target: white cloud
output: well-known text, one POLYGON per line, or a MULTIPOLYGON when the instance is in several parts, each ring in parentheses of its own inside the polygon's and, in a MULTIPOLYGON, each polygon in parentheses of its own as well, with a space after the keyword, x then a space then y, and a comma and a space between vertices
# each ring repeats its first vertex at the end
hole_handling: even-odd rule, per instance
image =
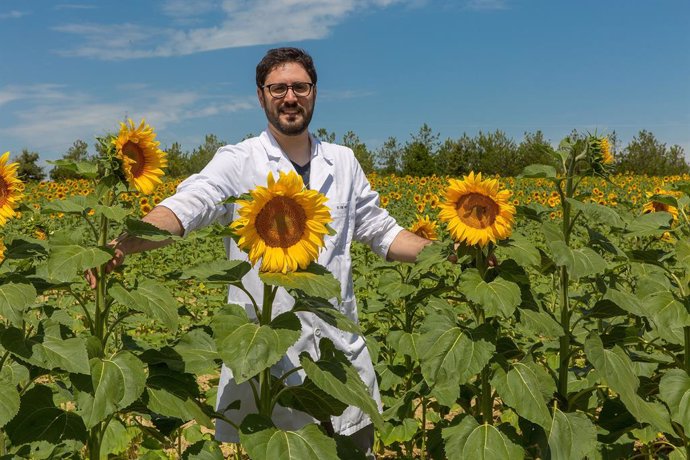
POLYGON ((195 2, 184 2, 180 0, 166 0, 162 11, 176 19, 217 11, 221 20, 212 26, 192 28, 181 30, 177 28, 153 28, 138 24, 69 24, 57 27, 56 30, 81 36, 80 43, 88 44, 61 51, 63 55, 88 57, 111 60, 164 56, 185 55, 219 49, 319 39, 328 36, 333 28, 355 12, 375 8, 384 8, 396 3, 415 3, 419 0, 266 0, 257 1, 239 0, 202 0, 198 9, 195 2))
POLYGON ((17 19, 30 14, 31 13, 27 11, 23 11, 14 10, 4 13, 0 13, 0 19, 17 19))
POLYGON ((134 85, 126 92, 113 100, 104 100, 90 94, 67 89, 58 85, 47 84, 21 87, 0 88, 0 104, 20 100, 22 108, 13 112, 13 121, 0 128, 0 136, 14 139, 18 145, 30 145, 33 150, 47 150, 51 152, 63 152, 77 139, 91 140, 95 135, 105 134, 103 130, 117 130, 119 122, 130 116, 137 123, 143 118, 160 132, 188 120, 209 117, 241 111, 255 109, 257 104, 253 97, 232 98, 228 95, 209 95, 199 92, 152 92, 143 84, 138 91, 134 85))

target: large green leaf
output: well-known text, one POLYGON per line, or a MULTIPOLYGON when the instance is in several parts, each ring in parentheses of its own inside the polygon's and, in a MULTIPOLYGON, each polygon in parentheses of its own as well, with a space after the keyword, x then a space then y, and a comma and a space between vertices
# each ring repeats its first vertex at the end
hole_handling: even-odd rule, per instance
POLYGON ((0 429, 6 424, 16 415, 19 410, 20 404, 20 396, 18 391, 14 385, 8 384, 8 382, 0 380, 0 385, 2 385, 3 389, 0 393, 0 429))
POLYGON ((413 333, 406 332, 399 330, 393 330, 388 333, 386 337, 386 341, 397 353, 409 356, 415 360, 419 360, 420 351, 418 348, 418 343, 420 338, 420 334, 415 332, 413 333))
POLYGON ((251 269, 251 265, 246 261, 222 259, 204 263, 182 271, 181 279, 193 278, 213 282, 221 282, 228 283, 240 281, 251 269))
POLYGON ((49 369, 58 368, 74 373, 89 374, 90 369, 85 338, 76 338, 62 339, 51 337, 46 337, 42 343, 36 346, 42 351, 38 352, 43 355, 43 359, 49 369))
POLYGON ((459 424, 442 430, 442 435, 445 442, 444 447, 447 460, 459 460, 472 459, 485 460, 508 459, 519 459, 524 458, 524 452, 522 448, 514 443, 504 434, 495 427, 488 424, 479 425, 471 416, 466 416, 459 424))
POLYGON ((588 217, 600 223, 621 229, 624 225, 624 221, 620 216, 613 208, 596 203, 590 202, 585 203, 578 200, 569 198, 567 201, 571 205, 574 210, 583 212, 588 217))
POLYGON ((672 292, 666 291, 648 295, 642 300, 642 304, 647 317, 653 321, 656 326, 662 333, 668 329, 680 329, 684 326, 690 325, 690 317, 684 305, 675 298, 672 292))
POLYGON ((233 372, 235 380, 239 384, 257 375, 263 370, 278 362, 292 345, 299 339, 301 332, 301 324, 298 317, 293 312, 286 312, 276 317, 270 325, 259 325, 252 323, 245 323, 235 329, 219 343, 220 355, 224 362, 233 372))
POLYGON ((417 433, 419 429, 419 423, 417 420, 410 418, 405 418, 400 422, 394 423, 386 422, 380 433, 380 437, 384 444, 385 445, 390 445, 395 442, 402 443, 411 440, 417 433))
POLYGON ((418 342, 418 348, 422 354, 420 357, 422 374, 429 385, 458 387, 467 382, 487 364, 493 355, 495 348, 493 344, 480 338, 474 340, 455 324, 454 319, 446 315, 434 314, 428 316, 423 325, 422 334, 418 342))
POLYGON ((286 431, 277 429, 270 420, 256 414, 246 416, 240 427, 240 440, 250 457, 255 460, 338 460, 336 442, 325 434, 314 424, 307 425, 301 429, 294 431, 286 431))
POLYGON ((624 310, 637 316, 643 317, 646 315, 646 311, 640 300, 635 296, 627 292, 614 289, 608 289, 604 298, 610 300, 624 310))
POLYGON ((375 425, 379 427, 384 423, 377 406, 370 393, 357 371, 344 353, 336 349, 330 339, 322 338, 319 343, 320 351, 320 359, 316 362, 306 353, 301 354, 300 361, 308 377, 318 387, 325 392, 333 396, 344 403, 358 407, 370 417, 375 425))
POLYGON ((187 448, 183 453, 182 460, 223 460, 225 457, 219 443, 217 442, 206 440, 200 440, 187 448))
POLYGON ((461 276, 460 291, 469 299, 484 308, 484 312, 486 317, 500 316, 506 318, 511 316, 521 301, 521 295, 519 286, 517 284, 499 277, 488 283, 482 279, 477 270, 472 269, 464 271, 461 276))
POLYGON ((339 281, 326 269, 318 264, 313 263, 304 271, 291 272, 286 274, 280 273, 260 273, 260 278, 266 285, 280 286, 289 289, 296 289, 301 291, 309 296, 318 297, 325 299, 330 299, 335 298, 341 301, 341 289, 339 281))
POLYGON ((298 297, 292 309, 293 312, 309 312, 315 315, 325 322, 343 331, 358 334, 362 334, 360 328, 353 320, 346 316, 334 307, 331 303, 324 299, 312 297, 298 297))
POLYGON ((131 210, 123 208, 122 206, 116 205, 111 206, 95 205, 93 207, 96 212, 103 215, 109 219, 114 222, 120 222, 124 221, 126 217, 130 215, 132 212, 131 210))
POLYGON ((114 285, 109 290, 110 295, 119 303, 125 307, 143 313, 149 318, 154 319, 160 322, 164 325, 173 333, 177 331, 178 323, 179 319, 177 311, 177 302, 167 289, 157 282, 150 280, 145 280, 138 285, 135 289, 129 291, 121 285, 114 285))
POLYGON ((89 208, 93 208, 97 202, 93 196, 83 196, 77 195, 66 199, 51 201, 47 203, 42 207, 41 211, 45 213, 51 213, 60 212, 74 214, 81 214, 89 208))
POLYGON ((676 243, 675 247, 676 257, 680 266, 684 268, 686 272, 690 272, 690 241, 687 239, 679 239, 676 243))
POLYGON ((553 419, 549 428, 547 429, 550 458, 556 460, 583 459, 590 452, 594 449, 597 443, 597 435, 596 428, 592 422, 585 414, 578 412, 565 413, 554 407, 553 419))
POLYGON ((585 351, 588 359, 593 365, 609 387, 620 395, 621 400, 629 411, 638 421, 648 423, 659 431, 673 433, 670 422, 668 411, 659 403, 646 401, 637 394, 640 382, 632 362, 623 349, 616 345, 613 349, 605 349, 601 340, 597 333, 590 333, 585 342, 585 351))
POLYGON ((77 245, 54 245, 51 250, 48 259, 39 274, 46 276, 49 280, 61 282, 69 282, 76 281, 77 274, 81 275, 85 270, 99 266, 109 261, 112 257, 110 253, 98 248, 84 247, 77 245))
POLYGON ((125 222, 125 230, 127 234, 143 239, 154 241, 161 241, 169 239, 179 239, 180 237, 173 235, 166 230, 161 229, 147 222, 136 219, 128 218, 125 222))
POLYGON ((507 373, 499 366, 495 371, 494 377, 491 382, 500 396, 504 403, 513 408, 522 417, 535 423, 548 430, 551 425, 551 415, 548 409, 545 401, 539 389, 540 384, 539 379, 535 372, 526 365, 518 362, 513 364, 512 368, 507 373))
POLYGON ((629 223, 626 229, 629 237, 633 237, 655 235, 659 235, 664 231, 669 229, 673 218, 671 214, 666 212, 655 212, 653 213, 643 214, 629 223))
POLYGON ((532 265, 533 266, 539 266, 541 263, 541 256, 539 251, 529 239, 523 235, 518 233, 513 233, 510 238, 507 245, 500 247, 501 252, 505 254, 510 258, 515 260, 519 265, 524 267, 532 265))
POLYGON ((217 351, 215 341, 202 329, 198 328, 190 331, 182 336, 179 341, 173 348, 180 356, 184 364, 184 371, 197 374, 201 374, 207 372, 211 372, 217 368, 216 361, 221 358, 217 351))
POLYGON ((0 316, 8 320, 11 324, 21 328, 24 322, 23 314, 27 307, 31 306, 37 297, 37 293, 34 287, 29 284, 21 284, 10 283, 0 285, 0 316))
POLYGON ((144 390, 146 377, 145 365, 135 356, 128 352, 121 352, 109 359, 94 358, 90 361, 91 369, 91 379, 93 394, 81 393, 79 400, 83 418, 87 428, 91 428, 101 421, 118 410, 126 407, 137 399, 144 390))
POLYGON ((333 396, 318 387, 308 378, 301 384, 284 388, 280 396, 279 402, 282 406, 296 409, 303 412, 307 413, 318 420, 330 420, 330 416, 339 416, 347 408, 347 404, 340 401, 333 396))
POLYGON ((671 369, 662 376, 659 386, 659 391, 661 399, 668 405, 671 411, 672 420, 680 424, 686 433, 690 433, 690 378, 684 370, 678 369, 671 369))
POLYGON ((186 422, 192 420, 208 428, 213 427, 212 421, 191 397, 182 397, 172 393, 164 389, 146 388, 146 393, 148 397, 147 407, 153 412, 164 416, 176 418, 186 422))
POLYGON ((244 307, 233 304, 229 304, 224 306, 214 314, 210 325, 213 331, 213 336, 217 344, 220 345, 225 338, 241 326, 250 322, 249 318, 244 307))
POLYGON ((532 164, 527 166, 526 166, 520 174, 519 177, 524 178, 546 178, 553 179, 557 177, 557 171, 553 166, 544 164, 532 164))
POLYGON ((555 241, 549 244, 553 259, 557 266, 565 266, 571 278, 575 280, 580 278, 594 275, 602 273, 607 267, 606 260, 590 248, 572 249, 564 242, 560 241, 555 241))
POLYGON ((6 425, 5 431, 13 444, 17 445, 35 441, 46 441, 53 444, 57 444, 65 440, 75 440, 86 441, 87 431, 82 419, 76 413, 63 410, 55 406, 51 389, 43 385, 37 385, 22 395, 19 413, 6 425))

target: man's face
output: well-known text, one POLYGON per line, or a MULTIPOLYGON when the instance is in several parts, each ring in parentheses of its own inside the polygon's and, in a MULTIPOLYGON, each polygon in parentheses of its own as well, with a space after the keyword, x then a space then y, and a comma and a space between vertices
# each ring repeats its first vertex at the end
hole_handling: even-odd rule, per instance
POLYGON ((290 88, 282 99, 273 97, 266 86, 272 84, 281 83, 289 85, 300 82, 312 83, 311 79, 303 67, 297 63, 289 62, 280 65, 271 71, 267 76, 263 88, 257 88, 259 101, 265 112, 270 125, 278 132, 284 135, 292 136, 301 134, 307 129, 312 117, 316 94, 315 85, 308 96, 301 97, 296 95, 290 88))

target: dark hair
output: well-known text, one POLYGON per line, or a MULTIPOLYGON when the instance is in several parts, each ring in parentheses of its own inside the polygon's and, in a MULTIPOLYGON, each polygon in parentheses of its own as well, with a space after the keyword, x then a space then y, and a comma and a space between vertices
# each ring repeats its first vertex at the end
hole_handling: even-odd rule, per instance
POLYGON ((298 63, 303 67, 310 77, 313 84, 317 84, 317 74, 311 57, 307 52, 302 49, 289 47, 278 48, 270 49, 256 67, 256 83, 259 88, 263 86, 269 73, 278 66, 285 63, 292 62, 298 63))

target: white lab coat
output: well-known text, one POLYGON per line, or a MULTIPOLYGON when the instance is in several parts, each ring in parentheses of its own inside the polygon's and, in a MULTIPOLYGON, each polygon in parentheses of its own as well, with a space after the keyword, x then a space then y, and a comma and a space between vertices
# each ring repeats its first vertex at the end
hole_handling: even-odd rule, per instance
MULTIPOLYGON (((378 194, 372 189, 351 149, 338 145, 322 142, 311 136, 312 146, 310 188, 324 194, 333 219, 331 225, 337 232, 335 236, 326 236, 324 245, 317 262, 326 267, 341 283, 342 303, 335 306, 344 314, 357 322, 357 311, 353 288, 350 249, 352 239, 366 243, 378 254, 385 257, 393 240, 402 229, 388 213, 380 207, 378 194)), ((220 148, 214 157, 200 173, 191 176, 180 184, 176 194, 159 203, 175 212, 187 233, 217 221, 226 224, 236 219, 238 215, 234 205, 217 205, 230 196, 238 196, 260 185, 266 186, 268 172, 272 171, 277 180, 280 171, 294 170, 292 164, 269 132, 265 130, 260 136, 220 148)), ((321 337, 327 337, 347 355, 380 406, 380 397, 371 358, 362 336, 341 331, 332 327, 310 313, 298 313, 302 326, 302 334, 298 342, 289 349, 285 357, 273 367, 274 374, 278 375, 299 365, 299 354, 306 350, 314 359, 318 359, 318 343, 321 337)), ((253 397, 248 382, 236 386, 230 369, 223 364, 216 407, 220 410, 236 399, 242 400, 240 410, 228 410, 225 416, 239 424, 247 413, 255 412, 253 397)), ((339 417, 331 417, 335 432, 349 436, 372 422, 359 408, 349 407, 339 417)), ((278 427, 285 429, 296 429, 315 420, 305 413, 277 406, 272 418, 278 427)), ((258 265, 243 280, 243 284, 261 306, 263 289, 258 276, 258 265)), ((255 317, 250 301, 242 291, 231 286, 227 302, 244 306, 250 317, 255 317)), ((295 301, 285 290, 280 289, 274 302, 273 316, 289 310, 295 301)), ((216 436, 219 441, 238 442, 237 432, 228 424, 217 420, 216 436)), ((247 255, 238 248, 232 239, 226 238, 225 245, 229 259, 247 260, 247 255)), ((304 380, 304 372, 291 374, 286 383, 295 386, 304 380)))

